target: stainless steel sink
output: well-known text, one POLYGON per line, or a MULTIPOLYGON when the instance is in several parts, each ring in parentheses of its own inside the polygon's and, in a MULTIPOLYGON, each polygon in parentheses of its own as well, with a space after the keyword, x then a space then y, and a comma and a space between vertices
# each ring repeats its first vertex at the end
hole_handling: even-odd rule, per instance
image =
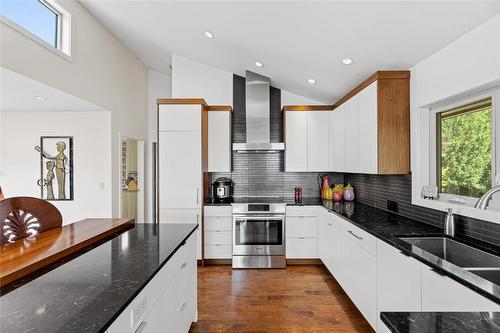
POLYGON ((500 270, 500 257, 488 253, 448 238, 442 237, 401 237, 400 239, 405 241, 442 259, 467 270, 481 271, 490 270, 493 268, 500 270))

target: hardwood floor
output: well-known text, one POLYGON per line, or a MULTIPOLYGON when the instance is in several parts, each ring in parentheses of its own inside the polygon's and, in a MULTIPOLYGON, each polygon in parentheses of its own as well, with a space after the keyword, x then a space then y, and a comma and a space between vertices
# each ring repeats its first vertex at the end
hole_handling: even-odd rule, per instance
POLYGON ((370 326, 334 279, 323 266, 290 266, 286 269, 242 270, 232 270, 230 266, 209 266, 198 270, 198 321, 191 326, 191 333, 206 332, 250 332, 254 333, 279 332, 374 332, 370 326))

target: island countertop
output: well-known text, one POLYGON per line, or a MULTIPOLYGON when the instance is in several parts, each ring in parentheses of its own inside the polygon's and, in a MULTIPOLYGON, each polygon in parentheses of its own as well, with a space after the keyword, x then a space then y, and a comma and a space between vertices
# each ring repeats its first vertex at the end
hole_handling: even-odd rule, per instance
POLYGON ((0 299, 0 329, 1 333, 16 332, 104 332, 124 309, 173 255, 181 245, 197 228, 197 224, 135 224, 133 228, 122 233, 80 255, 63 259, 44 269, 3 287, 0 299))

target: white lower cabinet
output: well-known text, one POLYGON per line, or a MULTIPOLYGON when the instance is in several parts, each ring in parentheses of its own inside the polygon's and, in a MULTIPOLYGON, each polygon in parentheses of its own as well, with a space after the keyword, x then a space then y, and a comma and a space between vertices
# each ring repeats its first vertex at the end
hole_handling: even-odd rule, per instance
POLYGON ((350 298, 373 328, 376 328, 377 324, 376 293, 376 257, 354 241, 348 236, 345 233, 342 242, 342 286, 350 298))
POLYGON ((369 323, 379 333, 386 333, 390 332, 380 318, 380 312, 417 312, 421 311, 434 312, 477 311, 500 311, 500 305, 488 299, 449 277, 440 274, 428 266, 402 253, 394 247, 377 238, 322 207, 318 215, 318 226, 319 256, 324 264, 369 323))
POLYGON ((392 246, 380 240, 377 240, 377 317, 378 323, 377 327, 379 332, 387 332, 383 329, 387 329, 380 319, 380 312, 389 311, 401 311, 416 312, 421 311, 422 304, 421 293, 421 276, 420 272, 421 266, 420 262, 413 258, 403 254, 398 250, 392 246))
POLYGON ((318 258, 318 206, 290 206, 286 208, 285 232, 286 238, 286 255, 287 259, 314 259, 318 258))
POLYGON ((232 206, 204 206, 204 257, 207 259, 232 259, 232 206))
POLYGON ((155 333, 159 332, 180 333, 188 332, 192 322, 197 321, 197 281, 196 238, 193 233, 186 241, 130 304, 111 325, 108 330, 109 333, 155 333))
POLYGON ((319 247, 319 256, 324 264, 339 283, 342 283, 342 244, 343 222, 341 218, 330 212, 322 208, 318 215, 319 233, 318 231, 319 247))
POLYGON ((201 209, 181 209, 173 208, 171 209, 160 209, 159 216, 159 223, 192 223, 199 224, 199 228, 195 232, 197 240, 197 259, 202 259, 202 239, 201 235, 202 225, 203 224, 202 220, 201 209))
POLYGON ((422 295, 422 311, 447 311, 451 312, 470 311, 500 311, 500 305, 493 302, 456 281, 446 276, 439 274, 427 265, 422 264, 421 272, 422 280, 422 285, 421 289, 422 295))

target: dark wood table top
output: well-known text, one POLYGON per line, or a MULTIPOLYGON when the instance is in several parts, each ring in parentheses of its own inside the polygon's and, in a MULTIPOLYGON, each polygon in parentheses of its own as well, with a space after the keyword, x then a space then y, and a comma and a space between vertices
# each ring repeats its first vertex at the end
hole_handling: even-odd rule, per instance
POLYGON ((116 233, 129 228, 134 224, 134 219, 126 218, 93 218, 82 220, 62 227, 49 230, 41 233, 34 237, 22 239, 13 243, 2 245, 0 249, 0 287, 27 275, 52 263, 78 251, 94 243, 104 239, 116 233))

